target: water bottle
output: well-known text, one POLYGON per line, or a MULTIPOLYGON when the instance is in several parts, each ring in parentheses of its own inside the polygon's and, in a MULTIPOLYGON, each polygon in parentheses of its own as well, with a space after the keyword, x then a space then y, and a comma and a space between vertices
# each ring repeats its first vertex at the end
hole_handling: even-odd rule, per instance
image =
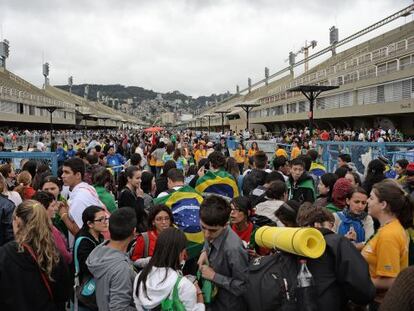
POLYGON ((298 262, 300 262, 300 267, 299 272, 297 276, 297 285, 296 294, 298 310, 303 311, 314 311, 318 310, 317 305, 317 295, 313 277, 308 268, 306 264, 306 259, 302 259, 298 262))

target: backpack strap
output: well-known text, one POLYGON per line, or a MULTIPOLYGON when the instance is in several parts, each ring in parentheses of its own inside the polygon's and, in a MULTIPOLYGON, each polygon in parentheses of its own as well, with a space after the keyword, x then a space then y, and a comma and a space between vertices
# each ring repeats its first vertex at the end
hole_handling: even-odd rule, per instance
POLYGON ((74 258, 75 272, 75 276, 78 276, 80 268, 79 266, 78 255, 78 249, 80 244, 83 239, 86 239, 90 241, 96 246, 96 243, 91 239, 87 237, 83 236, 81 236, 76 239, 74 247, 74 258))
POLYGON ((173 289, 173 296, 172 294, 173 301, 179 301, 178 288, 178 286, 182 278, 182 277, 183 276, 179 275, 173 289))
POLYGON ((144 242, 144 249, 143 258, 147 258, 149 255, 149 244, 150 244, 148 232, 144 232, 140 234, 142 235, 144 242))

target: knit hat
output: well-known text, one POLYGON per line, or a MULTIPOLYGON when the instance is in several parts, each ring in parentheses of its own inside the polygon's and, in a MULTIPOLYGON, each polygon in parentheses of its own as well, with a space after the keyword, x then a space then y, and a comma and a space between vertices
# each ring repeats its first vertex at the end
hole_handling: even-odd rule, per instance
POLYGON ((346 197, 347 199, 349 193, 351 192, 353 187, 351 183, 348 179, 344 178, 339 178, 335 183, 333 187, 332 196, 332 200, 334 204, 337 208, 342 209, 346 206, 346 197))
POLYGON ((406 170, 406 174, 410 176, 414 176, 414 162, 411 162, 407 165, 406 170))

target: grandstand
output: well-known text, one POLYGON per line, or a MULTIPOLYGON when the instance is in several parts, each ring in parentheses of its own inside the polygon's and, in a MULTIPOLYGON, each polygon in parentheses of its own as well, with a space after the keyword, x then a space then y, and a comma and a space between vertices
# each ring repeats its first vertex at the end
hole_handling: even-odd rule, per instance
MULTIPOLYGON (((234 106, 246 103, 256 103, 261 105, 249 112, 250 129, 277 132, 286 127, 293 127, 302 128, 308 125, 309 101, 300 93, 292 93, 287 90, 300 85, 339 85, 338 89, 321 94, 316 101, 314 119, 316 126, 324 128, 341 127, 354 128, 380 126, 384 128, 396 127, 402 130, 405 134, 414 135, 414 21, 406 24, 330 57, 312 68, 307 72, 296 77, 291 73, 260 87, 254 89, 243 95, 239 93, 235 96, 222 102, 218 105, 205 111, 202 115, 214 114, 218 110, 229 110, 225 122, 225 127, 238 131, 246 128, 246 113, 241 109, 234 106)), ((211 129, 216 131, 221 129, 221 117, 216 113, 217 117, 211 118, 211 129)), ((189 123, 189 128, 200 128, 200 122, 194 121, 189 123)), ((203 122, 205 130, 207 124, 203 122)))
POLYGON ((106 106, 101 103, 88 101, 83 98, 52 86, 46 85, 45 89, 40 89, 4 68, 0 66, 0 126, 11 127, 21 126, 28 127, 44 128, 50 124, 50 114, 48 110, 53 107, 57 109, 53 112, 53 124, 55 128, 72 128, 82 126, 96 128, 119 127, 134 127, 138 125, 144 125, 144 123, 136 118, 106 106))

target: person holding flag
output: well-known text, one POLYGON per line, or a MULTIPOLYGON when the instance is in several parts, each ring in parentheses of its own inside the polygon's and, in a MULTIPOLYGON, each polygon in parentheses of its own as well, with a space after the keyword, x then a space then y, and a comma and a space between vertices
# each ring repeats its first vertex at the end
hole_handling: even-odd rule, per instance
POLYGON ((233 176, 225 170, 224 165, 225 167, 226 160, 225 156, 219 151, 215 151, 209 155, 208 158, 210 165, 210 170, 197 180, 195 190, 201 193, 212 194, 216 194, 224 197, 230 200, 234 198, 239 196, 239 193, 237 183, 233 176))

